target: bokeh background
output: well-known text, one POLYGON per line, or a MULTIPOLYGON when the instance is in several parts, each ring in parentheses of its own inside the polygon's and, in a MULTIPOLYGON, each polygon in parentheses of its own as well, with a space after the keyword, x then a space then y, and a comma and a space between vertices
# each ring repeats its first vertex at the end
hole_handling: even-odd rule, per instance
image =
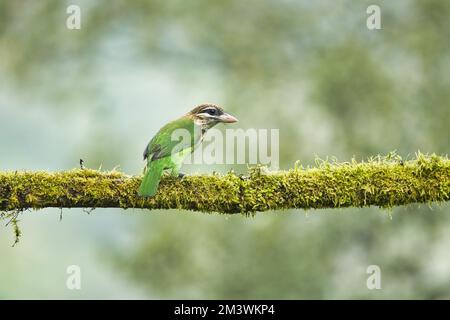
MULTIPOLYGON (((141 151, 158 128, 202 102, 216 102, 238 117, 240 128, 280 128, 280 168, 290 168, 298 158, 305 165, 314 163, 314 157, 336 156, 340 160, 359 159, 396 150, 404 159, 418 151, 447 155, 450 148, 450 1, 438 0, 355 1, 347 0, 154 1, 0 0, 0 170, 64 170, 76 167, 82 157, 88 167, 110 170, 116 167, 129 174, 140 174, 143 166, 141 151), (381 6, 382 30, 367 30, 366 9, 371 3, 381 6), (81 7, 81 30, 66 29, 66 7, 72 3, 81 7)), ((12 228, 0 226, 0 298, 157 298, 276 298, 280 299, 343 298, 450 298, 450 205, 442 204, 430 207, 415 205, 385 211, 378 208, 257 213, 253 218, 174 211, 162 211, 98 209, 88 214, 82 210, 63 210, 63 220, 59 221, 60 211, 51 209, 25 213, 19 218, 23 236, 14 249, 12 228), (70 291, 66 287, 66 267, 73 264, 81 266, 82 289, 70 291), (375 263, 382 271, 382 290, 368 290, 366 268, 375 263)), ((212 167, 184 167, 185 172, 210 172, 212 167)), ((228 168, 219 166, 216 170, 225 172, 228 168)))

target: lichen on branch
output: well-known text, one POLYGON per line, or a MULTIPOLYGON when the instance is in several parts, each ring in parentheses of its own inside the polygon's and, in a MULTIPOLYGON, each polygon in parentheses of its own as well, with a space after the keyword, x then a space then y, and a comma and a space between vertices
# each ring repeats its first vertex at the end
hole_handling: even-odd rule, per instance
POLYGON ((50 207, 63 208, 120 208, 179 209, 232 214, 298 208, 333 208, 374 206, 389 207, 414 203, 426 203, 448 201, 450 194, 450 162, 447 157, 429 156, 418 154, 414 160, 402 161, 396 157, 380 157, 359 163, 354 160, 344 163, 338 163, 334 161, 318 161, 316 167, 310 168, 297 167, 287 171, 268 172, 262 167, 251 168, 246 176, 239 176, 233 173, 205 175, 190 175, 180 179, 166 176, 162 179, 158 193, 154 197, 145 199, 138 196, 137 191, 142 177, 136 176, 129 176, 119 172, 104 172, 87 169, 78 169, 60 172, 36 172, 26 171, 0 172, 0 211, 9 212, 50 207))

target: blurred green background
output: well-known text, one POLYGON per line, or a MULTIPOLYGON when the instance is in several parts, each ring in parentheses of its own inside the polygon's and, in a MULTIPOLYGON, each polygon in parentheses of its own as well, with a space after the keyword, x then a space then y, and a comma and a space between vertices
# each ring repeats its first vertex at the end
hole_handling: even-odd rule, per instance
MULTIPOLYGON (((238 117, 242 128, 280 128, 280 168, 290 168, 298 158, 304 164, 313 164, 315 157, 337 156, 339 160, 360 159, 395 150, 405 158, 418 151, 447 154, 450 146, 450 1, 438 0, 355 1, 347 0, 154 1, 0 0, 0 170, 66 170, 77 166, 82 157, 88 167, 110 169, 116 166, 128 174, 140 174, 142 149, 159 127, 203 102, 216 102, 238 117), (371 3, 381 6, 382 29, 370 31, 366 26, 366 9, 371 3), (76 4, 81 7, 81 30, 66 29, 67 5, 76 4)), ((89 215, 82 210, 63 210, 63 220, 59 222, 59 210, 50 209, 22 214, 20 223, 24 236, 14 248, 11 228, 0 227, 0 299, 11 298, 237 298, 331 298, 450 298, 450 205, 442 204, 430 207, 415 205, 385 211, 375 208, 359 209, 273 212, 257 214, 254 218, 171 211, 97 209, 89 215), (73 264, 81 266, 81 290, 66 289, 66 267, 73 264), (373 263, 381 268, 382 290, 368 290, 366 268, 373 263)), ((185 166, 184 172, 211 172, 212 167, 185 166)), ((230 168, 213 168, 223 172, 230 168)))

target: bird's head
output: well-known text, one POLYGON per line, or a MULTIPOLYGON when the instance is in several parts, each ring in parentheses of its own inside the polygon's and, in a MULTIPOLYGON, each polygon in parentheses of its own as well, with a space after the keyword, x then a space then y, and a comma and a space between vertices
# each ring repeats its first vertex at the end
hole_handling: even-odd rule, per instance
POLYGON ((233 123, 239 121, 235 117, 229 114, 224 112, 222 108, 216 105, 212 104, 202 104, 191 110, 188 114, 193 120, 197 124, 203 127, 210 128, 219 123, 233 123))

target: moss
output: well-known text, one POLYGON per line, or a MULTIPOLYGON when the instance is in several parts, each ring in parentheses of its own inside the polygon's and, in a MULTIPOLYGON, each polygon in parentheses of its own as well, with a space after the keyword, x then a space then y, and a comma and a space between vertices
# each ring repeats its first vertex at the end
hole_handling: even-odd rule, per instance
POLYGON ((18 225, 18 220, 14 219, 12 222, 13 226, 14 236, 14 242, 12 246, 15 246, 19 241, 22 233, 18 225))
POLYGON ((404 161, 399 157, 391 154, 387 156, 371 158, 366 162, 352 162, 339 163, 335 160, 323 160, 317 159, 315 167, 305 169, 297 163, 293 169, 287 171, 269 172, 264 168, 259 166, 250 169, 245 177, 233 174, 193 175, 180 179, 167 176, 163 177, 158 193, 151 199, 140 198, 136 193, 142 177, 126 175, 117 171, 107 172, 85 169, 79 169, 62 172, 0 172, 0 210, 7 212, 28 209, 39 209, 48 207, 67 208, 103 208, 108 207, 162 209, 181 209, 210 212, 250 214, 259 211, 299 208, 328 208, 377 206, 385 208, 412 203, 429 203, 437 201, 448 201, 450 193, 450 162, 446 157, 418 154, 415 159, 404 161))

